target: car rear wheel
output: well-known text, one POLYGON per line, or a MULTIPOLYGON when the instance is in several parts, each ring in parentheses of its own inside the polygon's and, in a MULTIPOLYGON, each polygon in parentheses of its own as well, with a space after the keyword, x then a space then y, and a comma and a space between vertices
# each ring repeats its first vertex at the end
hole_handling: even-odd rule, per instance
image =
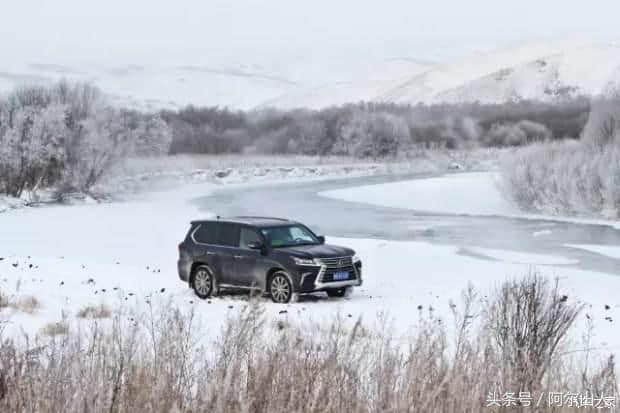
POLYGON ((291 283, 288 276, 283 271, 277 271, 271 278, 269 284, 269 292, 271 296, 273 302, 278 303, 289 303, 294 295, 293 292, 291 283))
POLYGON ((214 279, 213 274, 209 268, 205 266, 198 266, 194 272, 191 285, 196 295, 202 299, 206 299, 212 294, 214 287, 214 279))

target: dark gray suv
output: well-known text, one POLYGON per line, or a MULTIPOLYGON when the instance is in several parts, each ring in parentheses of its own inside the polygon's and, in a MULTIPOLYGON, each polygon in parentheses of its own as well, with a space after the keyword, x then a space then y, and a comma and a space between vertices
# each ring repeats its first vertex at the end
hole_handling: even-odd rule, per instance
POLYGON ((273 302, 284 303, 297 300, 299 294, 324 291, 331 297, 342 297, 348 295, 354 286, 362 286, 362 263, 351 248, 325 244, 325 238, 315 234, 303 224, 285 219, 262 217, 236 217, 227 219, 193 221, 185 239, 179 246, 178 272, 181 280, 188 282, 198 296, 204 299, 225 289, 255 289, 271 296, 273 302))

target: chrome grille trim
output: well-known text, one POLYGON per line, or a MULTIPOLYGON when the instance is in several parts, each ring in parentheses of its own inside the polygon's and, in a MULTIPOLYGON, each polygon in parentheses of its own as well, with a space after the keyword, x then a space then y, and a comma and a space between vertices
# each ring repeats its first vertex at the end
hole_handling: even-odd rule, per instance
POLYGON ((353 263, 353 256, 346 256, 345 257, 323 258, 319 258, 315 260, 319 263, 327 268, 339 268, 351 266, 353 263))

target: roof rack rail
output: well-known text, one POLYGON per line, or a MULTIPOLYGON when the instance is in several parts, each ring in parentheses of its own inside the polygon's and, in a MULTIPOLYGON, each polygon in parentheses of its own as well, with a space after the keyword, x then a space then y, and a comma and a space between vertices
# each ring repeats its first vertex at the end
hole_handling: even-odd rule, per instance
POLYGON ((237 216, 233 217, 230 218, 234 219, 236 218, 239 219, 260 219, 273 220, 277 220, 285 222, 289 222, 291 220, 284 218, 273 217, 259 216, 237 216))

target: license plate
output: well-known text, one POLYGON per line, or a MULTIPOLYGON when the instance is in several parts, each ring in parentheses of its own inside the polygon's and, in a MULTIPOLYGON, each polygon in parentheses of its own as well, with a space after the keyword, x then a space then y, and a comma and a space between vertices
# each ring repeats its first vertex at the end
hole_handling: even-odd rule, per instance
POLYGON ((333 276, 333 280, 348 280, 349 278, 349 272, 345 272, 334 272, 333 276))

